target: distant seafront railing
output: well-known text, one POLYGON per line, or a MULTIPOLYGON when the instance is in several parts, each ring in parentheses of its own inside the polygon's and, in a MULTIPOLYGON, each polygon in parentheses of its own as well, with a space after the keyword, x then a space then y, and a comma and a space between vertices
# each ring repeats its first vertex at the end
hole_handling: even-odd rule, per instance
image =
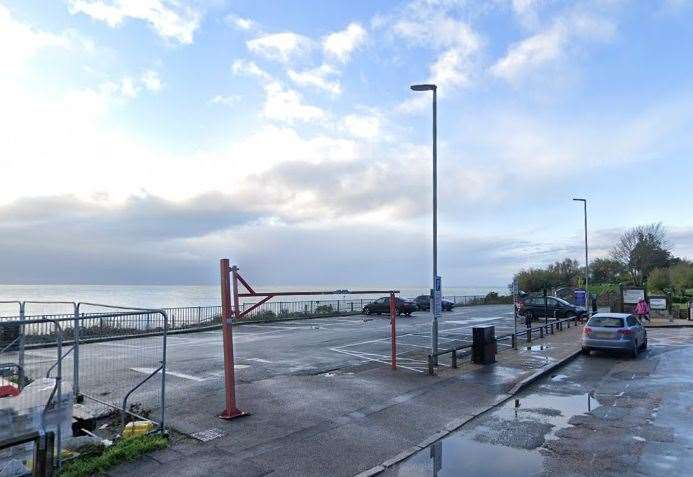
MULTIPOLYGON (((282 302, 268 302, 251 311, 243 321, 262 321, 300 319, 313 317, 344 316, 354 314, 360 314, 364 306, 374 300, 373 298, 358 299, 326 300, 313 300, 282 302)), ((211 327, 221 325, 221 307, 217 305, 206 306, 168 307, 161 308, 167 313, 169 330, 181 330, 211 327)), ((98 336, 103 337, 104 330, 111 330, 109 334, 121 336, 124 331, 145 333, 158 331, 151 323, 151 314, 146 313, 131 316, 126 319, 113 319, 101 316, 97 313, 81 313, 81 317, 95 316, 90 320, 83 321, 82 327, 99 331, 98 336)), ((485 297, 480 295, 472 296, 450 296, 443 298, 459 306, 479 305, 485 303, 485 297)), ((25 316, 25 320, 46 319, 70 319, 72 314, 59 313, 61 314, 34 314, 25 316)), ((50 332, 47 327, 29 325, 25 331, 27 335, 39 336, 50 332)), ((0 322, 19 319, 17 315, 0 317, 0 322)), ((255 303, 241 303, 242 311, 252 307, 255 303)), ((65 332, 69 335, 71 331, 68 326, 65 332)))

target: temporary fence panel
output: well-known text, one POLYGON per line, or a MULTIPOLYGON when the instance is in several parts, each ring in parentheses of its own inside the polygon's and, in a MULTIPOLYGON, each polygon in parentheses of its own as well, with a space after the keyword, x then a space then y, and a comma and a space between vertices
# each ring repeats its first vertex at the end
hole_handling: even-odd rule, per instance
POLYGON ((165 382, 166 348, 168 325, 167 314, 162 310, 137 309, 89 303, 79 303, 79 317, 75 320, 78 339, 78 362, 77 371, 79 396, 89 408, 98 413, 105 413, 114 409, 120 410, 132 417, 151 420, 158 423, 162 430, 165 425, 165 382))

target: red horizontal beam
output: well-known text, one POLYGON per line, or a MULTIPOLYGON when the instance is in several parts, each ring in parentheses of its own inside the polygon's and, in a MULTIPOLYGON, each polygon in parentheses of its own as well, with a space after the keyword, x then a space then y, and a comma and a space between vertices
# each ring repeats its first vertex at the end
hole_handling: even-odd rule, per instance
POLYGON ((238 293, 239 297, 273 296, 297 296, 320 295, 337 295, 370 294, 379 294, 400 293, 399 290, 356 290, 352 291, 342 290, 336 290, 332 291, 311 291, 289 292, 266 292, 244 293, 238 293))

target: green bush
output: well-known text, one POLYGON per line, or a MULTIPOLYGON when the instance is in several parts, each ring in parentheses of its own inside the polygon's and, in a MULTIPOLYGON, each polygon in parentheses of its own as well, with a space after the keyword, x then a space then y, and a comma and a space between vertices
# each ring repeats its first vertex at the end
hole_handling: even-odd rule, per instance
POLYGON ((315 308, 314 313, 317 314, 329 314, 334 313, 334 309, 333 309, 332 305, 320 305, 315 308))

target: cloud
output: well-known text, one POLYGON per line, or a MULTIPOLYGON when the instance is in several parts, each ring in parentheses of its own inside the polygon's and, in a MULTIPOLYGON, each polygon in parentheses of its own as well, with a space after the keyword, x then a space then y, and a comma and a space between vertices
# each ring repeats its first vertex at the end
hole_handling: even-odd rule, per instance
POLYGON ((67 34, 58 34, 42 31, 15 19, 8 8, 0 4, 0 75, 15 75, 22 71, 27 61, 45 49, 53 48, 66 49, 72 45, 72 38, 67 34))
POLYGON ((136 19, 149 23, 159 36, 166 39, 174 39, 183 44, 193 44, 194 33, 199 27, 202 15, 198 10, 174 0, 69 0, 69 12, 74 15, 80 13, 87 15, 96 20, 103 21, 110 27, 114 28, 120 26, 126 18, 136 19))
POLYGON ((325 111, 315 106, 304 104, 302 97, 299 93, 293 90, 283 87, 281 83, 273 81, 265 85, 266 98, 262 112, 263 116, 269 119, 277 120, 292 123, 296 121, 310 122, 323 119, 327 116, 325 111))
POLYGON ((575 11, 557 17, 548 28, 510 46, 506 55, 495 63, 490 69, 491 73, 495 76, 512 82, 529 74, 547 64, 562 60, 568 55, 570 50, 575 48, 577 43, 584 41, 607 41, 612 37, 615 31, 615 27, 610 21, 600 17, 575 11))
POLYGON ((303 86, 311 86, 326 91, 335 95, 340 94, 342 90, 340 82, 329 78, 339 75, 339 71, 329 64, 322 64, 321 66, 312 69, 298 72, 290 68, 287 73, 291 80, 298 85, 303 86))
POLYGON ((288 63, 293 60, 304 56, 312 49, 313 43, 311 39, 302 35, 291 32, 281 32, 283 33, 266 34, 246 42, 247 48, 253 53, 272 60, 288 63))
MULTIPOLYGON (((245 270, 246 276, 259 283, 308 283, 330 285, 398 284, 425 283, 428 245, 427 234, 416 229, 376 223, 364 228, 345 227, 343 223, 325 221, 319 228, 311 225, 288 225, 262 220, 256 215, 239 209, 239 201, 228 195, 216 193, 202 195, 186 201, 172 202, 150 195, 132 197, 118 207, 81 200, 71 196, 58 196, 20 200, 0 207, 0 247, 14 253, 0 255, 0 280, 4 283, 136 283, 158 284, 215 283, 218 278, 218 259, 228 255, 245 270)), ((444 272, 463 271, 463 279, 476 283, 480 276, 486 284, 501 279, 484 270, 512 263, 512 253, 524 246, 513 238, 464 237, 444 235, 440 241, 444 272), (444 252, 447 250, 465 250, 464 254, 444 252)))
POLYGON ((232 70, 234 74, 241 74, 258 78, 264 81, 272 81, 272 76, 252 61, 244 60, 240 59, 234 61, 232 65, 232 70))
POLYGON ((144 87, 148 90, 155 93, 159 92, 162 88, 163 84, 160 78, 159 73, 153 70, 146 70, 142 75, 141 80, 144 87))
POLYGON ((241 95, 215 95, 210 101, 210 103, 218 105, 231 106, 237 104, 241 99, 241 95))
POLYGON ((249 31, 257 29, 258 26, 256 22, 249 18, 242 17, 235 14, 229 14, 225 17, 225 21, 230 25, 240 30, 245 31, 249 31))
POLYGON ((326 55, 335 59, 343 63, 348 61, 353 51, 359 48, 366 41, 367 33, 365 29, 358 23, 349 23, 346 29, 332 33, 324 37, 322 41, 322 46, 326 55))
MULTIPOLYGON (((428 76, 424 81, 438 84, 440 96, 452 95, 458 89, 470 86, 477 69, 477 64, 484 45, 482 38, 468 22, 457 19, 455 9, 459 7, 455 2, 436 2, 415 0, 409 3, 399 13, 388 19, 381 21, 391 35, 414 46, 430 49, 435 52, 435 59, 429 66, 428 76)), ((423 98, 409 98, 397 106, 398 111, 406 113, 420 111, 429 103, 423 98)))
POLYGON ((348 114, 342 120, 342 128, 354 137, 365 139, 374 139, 379 136, 381 127, 381 119, 376 115, 366 115, 348 114))

